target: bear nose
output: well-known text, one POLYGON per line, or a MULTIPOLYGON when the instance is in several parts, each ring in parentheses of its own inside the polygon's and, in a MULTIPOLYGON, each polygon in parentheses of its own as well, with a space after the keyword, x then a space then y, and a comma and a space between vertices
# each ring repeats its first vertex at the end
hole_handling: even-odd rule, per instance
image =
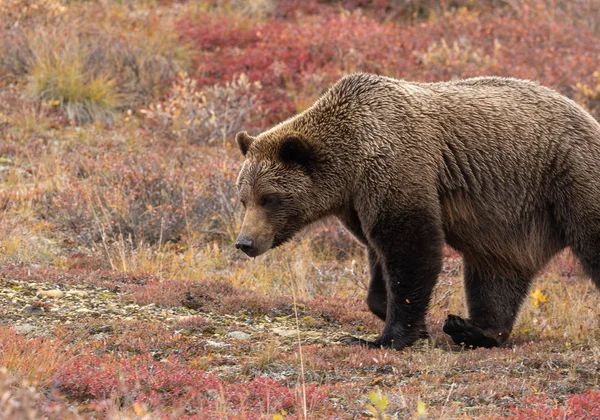
POLYGON ((242 251, 247 254, 252 250, 253 246, 253 241, 248 238, 244 236, 238 238, 235 245, 237 249, 238 249, 242 251))

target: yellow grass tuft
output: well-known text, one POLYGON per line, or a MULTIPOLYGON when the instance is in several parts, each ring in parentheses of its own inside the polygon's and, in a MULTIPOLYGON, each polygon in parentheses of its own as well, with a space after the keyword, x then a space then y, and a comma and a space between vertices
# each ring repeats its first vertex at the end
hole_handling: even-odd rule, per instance
POLYGON ((115 116, 114 112, 120 102, 114 81, 109 75, 97 72, 85 65, 85 53, 77 41, 66 40, 58 45, 55 41, 40 40, 37 46, 35 60, 28 77, 26 90, 28 95, 41 101, 45 104, 51 106, 56 105, 61 107, 71 121, 78 124, 99 121, 109 124, 113 124, 115 116))

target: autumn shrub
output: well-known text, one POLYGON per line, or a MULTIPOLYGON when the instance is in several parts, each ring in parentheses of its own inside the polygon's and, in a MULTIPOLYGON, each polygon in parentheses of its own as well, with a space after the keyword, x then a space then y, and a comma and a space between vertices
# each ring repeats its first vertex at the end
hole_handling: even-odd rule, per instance
POLYGON ((547 420, 559 418, 565 418, 587 420, 596 419, 600 417, 600 392, 596 390, 591 390, 583 394, 570 394, 563 405, 543 393, 524 398, 520 406, 511 408, 511 414, 504 418, 511 419, 520 419, 524 420, 533 418, 547 420))
MULTIPOLYGON (((71 363, 62 367, 56 376, 56 384, 61 392, 78 401, 94 400, 99 411, 108 405, 104 401, 118 399, 123 407, 127 407, 136 404, 150 409, 200 417, 214 415, 220 410, 232 413, 256 413, 256 418, 269 413, 276 413, 282 410, 291 411, 300 405, 298 396, 294 389, 272 379, 259 377, 246 381, 230 383, 220 379, 217 375, 190 368, 174 360, 158 362, 149 356, 141 355, 128 358, 85 356, 78 357, 71 363)), ((325 395, 314 386, 308 386, 307 397, 309 403, 313 404, 325 401, 325 395)))
POLYGON ((472 9, 488 8, 498 8, 506 6, 506 2, 499 0, 490 0, 483 2, 477 2, 470 0, 405 0, 401 1, 389 0, 283 0, 276 1, 266 0, 242 1, 238 0, 214 0, 206 2, 217 10, 220 9, 233 10, 245 16, 255 18, 275 17, 281 19, 292 19, 299 15, 329 15, 352 12, 359 12, 380 21, 387 21, 396 20, 407 21, 433 19, 447 11, 465 7, 472 9))
POLYGON ((260 106, 257 100, 257 94, 261 88, 258 81, 251 83, 243 72, 233 81, 206 87, 202 90, 197 89, 196 81, 183 74, 175 81, 165 100, 157 104, 151 104, 147 109, 140 111, 146 116, 150 127, 161 134, 173 136, 191 143, 201 143, 205 144, 218 143, 222 144, 229 140, 251 120, 257 118, 260 114, 260 106))
POLYGON ((246 19, 234 15, 227 17, 228 25, 222 25, 224 17, 207 13, 184 19, 178 27, 183 35, 198 52, 195 61, 198 87, 211 86, 241 73, 246 73, 251 81, 260 81, 263 87, 259 96, 263 102, 265 114, 260 124, 274 123, 304 109, 341 75, 353 71, 366 71, 417 81, 435 81, 486 75, 496 75, 535 79, 574 98, 577 82, 590 85, 600 50, 600 42, 591 29, 576 18, 567 19, 558 7, 551 8, 542 0, 530 1, 522 0, 505 7, 449 8, 435 19, 401 24, 393 20, 385 23, 359 13, 341 14, 308 15, 286 20, 271 18, 249 24, 246 19))
POLYGON ((12 329, 2 327, 0 330, 0 367, 5 368, 10 375, 21 380, 26 380, 36 386, 46 386, 50 385, 56 368, 66 361, 67 356, 63 353, 56 350, 61 343, 56 339, 40 338, 28 339, 18 334, 12 329))
POLYGON ((296 101, 304 87, 310 87, 316 96, 343 73, 352 70, 383 72, 390 59, 379 60, 380 49, 386 49, 387 57, 403 57, 401 43, 394 44, 395 37, 390 26, 381 25, 363 16, 356 15, 346 16, 337 15, 326 17, 315 16, 307 17, 301 24, 274 20, 249 26, 243 20, 232 17, 229 25, 223 27, 221 18, 210 15, 201 15, 197 21, 186 19, 180 24, 180 30, 199 51, 197 59, 199 86, 212 85, 231 78, 235 74, 245 73, 251 81, 259 81, 263 87, 258 96, 263 101, 265 112, 261 123, 274 122, 299 110, 296 101), (374 45, 379 47, 373 55, 374 45))
POLYGON ((185 233, 200 234, 209 239, 228 238, 235 229, 232 225, 236 208, 233 175, 236 170, 234 165, 206 157, 200 165, 183 158, 185 163, 166 160, 153 153, 135 154, 131 153, 107 152, 101 160, 85 159, 83 163, 75 166, 83 179, 47 196, 38 209, 41 215, 52 222, 74 242, 90 248, 102 247, 115 242, 125 243, 129 247, 134 248, 144 244, 153 245, 179 241, 185 233))
POLYGON ((582 103, 590 112, 596 116, 600 116, 600 71, 594 71, 592 80, 588 83, 577 82, 575 87, 577 92, 576 97, 580 103, 582 103))

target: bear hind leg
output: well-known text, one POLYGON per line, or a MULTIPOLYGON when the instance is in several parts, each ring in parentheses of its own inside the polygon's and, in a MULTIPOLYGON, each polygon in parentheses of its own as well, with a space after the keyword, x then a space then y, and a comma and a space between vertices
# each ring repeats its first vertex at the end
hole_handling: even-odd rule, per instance
POLYGON ((521 305, 528 292, 532 276, 516 275, 502 275, 491 272, 480 272, 465 260, 465 284, 468 308, 470 319, 464 319, 456 315, 449 315, 443 328, 444 332, 450 336, 456 344, 471 348, 483 347, 488 348, 499 346, 505 342, 509 336, 521 305))

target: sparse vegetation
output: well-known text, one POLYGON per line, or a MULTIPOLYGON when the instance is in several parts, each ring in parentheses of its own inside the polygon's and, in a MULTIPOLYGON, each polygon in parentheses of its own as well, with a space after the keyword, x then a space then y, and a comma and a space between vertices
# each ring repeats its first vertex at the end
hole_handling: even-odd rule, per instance
POLYGON ((241 160, 231 140, 240 128, 255 132, 306 108, 344 72, 369 71, 406 79, 429 81, 490 74, 536 79, 567 94, 599 118, 600 9, 596 0, 441 1, 270 0, 185 2, 168 0, 75 2, 58 0, 8 0, 0 4, 0 418, 303 418, 305 408, 309 418, 598 418, 600 363, 599 295, 568 252, 558 257, 540 274, 506 348, 465 351, 453 345, 440 329, 447 313, 464 312, 460 257, 448 249, 428 320, 431 337, 402 352, 348 348, 334 341, 345 334, 373 337, 382 327, 363 302, 368 282, 367 262, 362 250, 336 223, 324 222, 289 244, 253 261, 244 258, 232 248, 240 217, 234 184, 241 160), (298 344, 298 327, 302 346, 302 364, 298 344))

